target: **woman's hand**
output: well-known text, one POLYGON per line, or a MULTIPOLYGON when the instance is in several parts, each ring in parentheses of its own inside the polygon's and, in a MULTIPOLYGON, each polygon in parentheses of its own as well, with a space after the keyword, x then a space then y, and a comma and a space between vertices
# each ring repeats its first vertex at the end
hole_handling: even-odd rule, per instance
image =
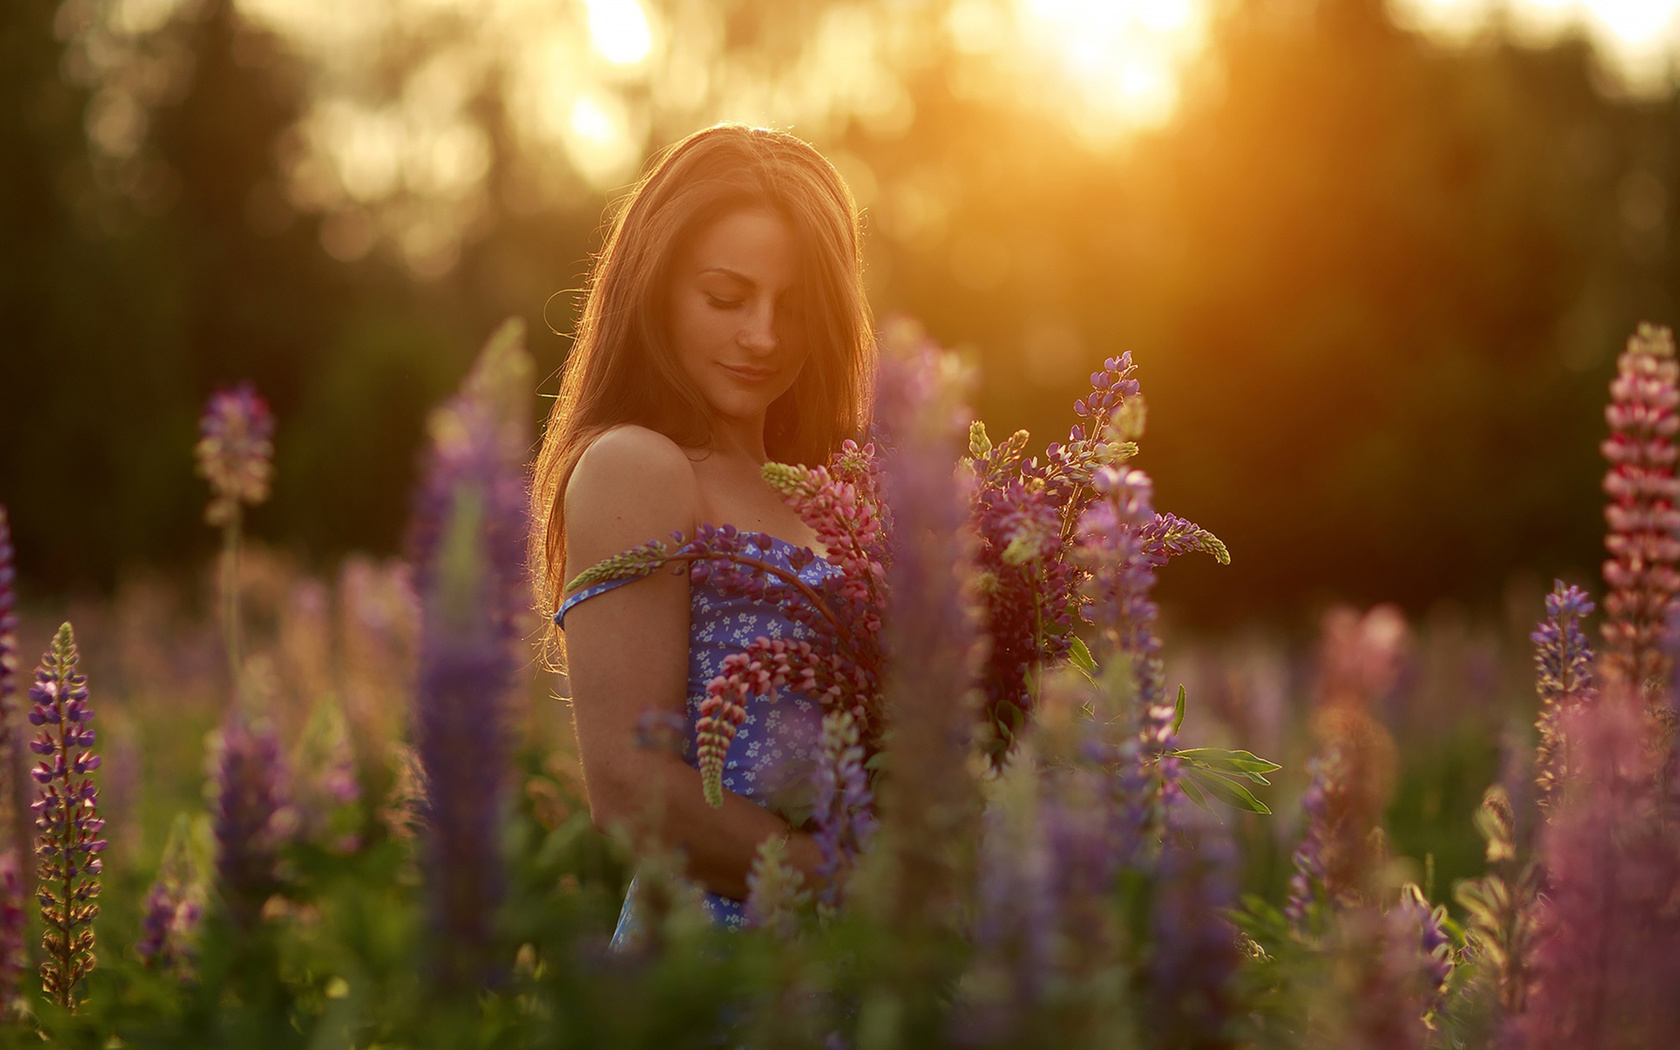
MULTIPOLYGON (((627 822, 638 836, 650 835, 687 853, 689 876, 713 892, 740 899, 746 896, 746 875, 760 841, 790 832, 786 822, 746 798, 725 791, 723 807, 714 809, 704 801, 699 773, 673 754, 637 746, 636 725, 649 712, 674 712, 685 718, 689 649, 689 582, 686 574, 666 570, 613 589, 573 606, 566 616, 565 643, 579 753, 592 818, 598 827, 627 822)), ((686 454, 668 438, 642 427, 622 426, 603 434, 583 453, 564 494, 568 574, 672 531, 693 534, 700 492, 686 454)), ((790 840, 789 859, 809 875, 817 864, 817 850, 811 836, 796 832, 790 840)))

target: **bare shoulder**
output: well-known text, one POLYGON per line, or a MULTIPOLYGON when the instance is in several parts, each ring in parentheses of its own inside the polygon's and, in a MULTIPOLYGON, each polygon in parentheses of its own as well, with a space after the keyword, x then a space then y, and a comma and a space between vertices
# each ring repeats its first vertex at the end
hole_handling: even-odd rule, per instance
POLYGON ((564 497, 568 564, 581 568, 649 540, 666 537, 673 531, 692 532, 698 504, 698 485, 690 462, 683 450, 666 436, 637 425, 621 425, 601 435, 585 449, 567 485, 564 497))

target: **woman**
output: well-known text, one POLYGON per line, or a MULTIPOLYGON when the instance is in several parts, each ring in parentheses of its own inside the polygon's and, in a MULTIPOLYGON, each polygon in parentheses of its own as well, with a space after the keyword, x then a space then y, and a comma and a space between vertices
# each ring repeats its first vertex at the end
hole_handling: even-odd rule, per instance
MULTIPOLYGON (((874 355, 870 319, 861 284, 860 235, 854 201, 836 170, 809 145, 783 132, 722 124, 690 136, 661 153, 618 213, 592 271, 586 302, 536 465, 532 553, 544 607, 552 609, 571 687, 578 745, 592 818, 599 827, 623 821, 681 851, 715 921, 738 926, 752 857, 763 839, 781 837, 792 865, 810 874, 819 862, 814 841, 766 808, 782 780, 814 746, 820 712, 815 703, 796 697, 755 700, 725 763, 723 807, 712 809, 703 798, 692 745, 699 702, 723 658, 760 634, 796 636, 799 629, 771 608, 665 572, 563 594, 565 581, 603 558, 676 531, 691 536, 698 524, 731 525, 777 538, 771 558, 814 545, 813 533, 761 478, 766 461, 820 464, 866 424, 874 355), (662 715, 687 726, 685 756, 637 746, 637 726, 662 715)), ((633 926, 636 889, 632 884, 618 934, 633 926)), ((813 582, 834 569, 819 558, 800 572, 813 582)))

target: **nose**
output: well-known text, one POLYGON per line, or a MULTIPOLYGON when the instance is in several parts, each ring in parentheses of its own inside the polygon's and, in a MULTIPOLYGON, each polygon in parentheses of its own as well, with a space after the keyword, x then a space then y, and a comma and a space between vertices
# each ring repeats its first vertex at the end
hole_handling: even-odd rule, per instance
POLYGON ((760 356, 774 351, 778 345, 774 302, 760 301, 749 311, 742 328, 737 335, 738 345, 760 356))

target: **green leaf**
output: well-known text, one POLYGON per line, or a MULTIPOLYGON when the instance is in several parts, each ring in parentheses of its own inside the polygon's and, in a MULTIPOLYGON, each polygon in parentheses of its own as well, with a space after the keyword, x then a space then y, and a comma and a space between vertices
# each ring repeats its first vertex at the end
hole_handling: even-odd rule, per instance
POLYGON ((1070 662, 1078 669, 1094 680, 1097 670, 1097 665, 1085 642, 1081 639, 1074 637, 1070 649, 1070 662))
POLYGON ((1191 766, 1184 770, 1187 779, 1193 779, 1198 787, 1214 798, 1236 809, 1268 815, 1272 812, 1244 786, 1217 773, 1191 766))
POLYGON ((1179 786, 1189 800, 1204 811, 1212 812, 1212 808, 1205 795, 1192 778, 1186 777, 1180 779, 1179 786))
POLYGON ((1261 784, 1271 784, 1265 775, 1281 768, 1279 764, 1260 758, 1245 750, 1233 750, 1218 748, 1192 748, 1175 750, 1174 754, 1189 765, 1228 777, 1243 777, 1261 784))
POLYGON ((1180 684, 1175 705, 1175 710, 1172 728, 1173 733, 1177 734, 1182 724, 1186 709, 1186 691, 1184 685, 1180 684))

